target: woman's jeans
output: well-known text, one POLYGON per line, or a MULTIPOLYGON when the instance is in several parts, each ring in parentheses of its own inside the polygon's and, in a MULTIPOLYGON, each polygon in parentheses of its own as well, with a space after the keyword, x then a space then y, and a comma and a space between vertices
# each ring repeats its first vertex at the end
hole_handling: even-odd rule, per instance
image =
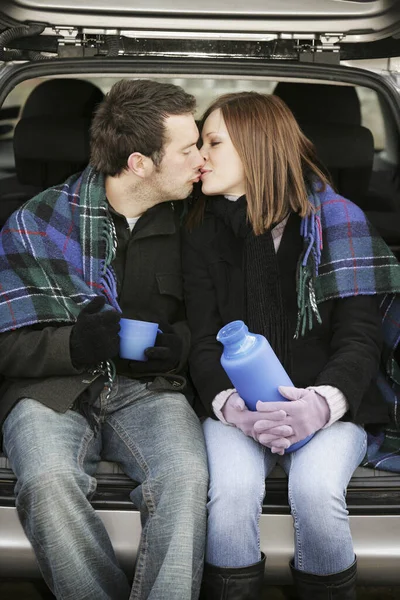
MULTIPOLYGON (((118 377, 108 399, 103 391, 96 403, 99 413, 99 430, 96 435, 80 413, 70 410, 64 414, 58 413, 31 399, 23 399, 12 409, 3 426, 4 448, 16 476, 17 509, 25 531, 33 547, 45 580, 58 599, 69 600, 162 600, 198 599, 204 554, 208 476, 203 434, 200 423, 183 395, 176 392, 149 391, 141 382, 118 377), (140 484, 131 494, 131 499, 141 512, 142 534, 132 591, 125 575, 119 566, 103 523, 87 499, 96 489, 95 472, 100 459, 118 462, 127 475, 140 484)), ((127 529, 125 538, 128 545, 130 533, 127 529)))
POLYGON ((354 561, 354 554, 345 499, 347 485, 353 473, 362 460, 366 450, 366 434, 363 428, 352 423, 339 421, 328 428, 319 431, 310 442, 295 452, 282 456, 276 455, 235 428, 209 418, 203 424, 208 456, 210 479, 206 557, 207 562, 219 567, 241 567, 253 564, 260 560, 259 522, 265 490, 265 479, 278 462, 288 474, 288 493, 292 516, 294 521, 295 549, 294 565, 296 569, 319 575, 332 574, 348 568, 354 561))

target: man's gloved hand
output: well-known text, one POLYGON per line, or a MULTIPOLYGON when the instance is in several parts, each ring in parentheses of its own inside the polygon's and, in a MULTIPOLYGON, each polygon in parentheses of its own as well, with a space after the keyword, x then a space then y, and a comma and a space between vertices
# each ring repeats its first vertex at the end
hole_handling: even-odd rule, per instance
MULTIPOLYGON (((237 427, 246 435, 258 441, 254 426, 256 422, 263 418, 263 414, 257 411, 250 411, 246 406, 243 400, 237 392, 233 392, 229 397, 221 410, 223 416, 228 423, 237 427)), ((272 418, 276 418, 279 422, 283 417, 283 411, 275 411, 275 412, 272 418)), ((274 439, 278 439, 282 436, 274 436, 274 439)))
POLYGON ((144 353, 147 357, 149 361, 129 361, 129 367, 132 373, 144 374, 149 373, 166 373, 170 372, 178 366, 182 353, 182 340, 177 334, 173 332, 172 328, 167 326, 162 326, 161 329, 170 329, 169 333, 158 333, 154 347, 147 348, 144 353))
POLYGON ((256 439, 263 445, 270 447, 273 453, 283 454, 285 449, 321 429, 328 421, 330 417, 330 411, 327 401, 319 394, 315 390, 292 387, 280 386, 278 391, 291 402, 257 402, 257 411, 262 414, 255 428, 256 439), (272 438, 280 433, 283 427, 287 427, 286 432, 279 437, 272 438), (278 420, 278 414, 285 415, 278 420))
POLYGON ((110 310, 102 311, 106 301, 103 296, 97 296, 87 304, 83 308, 78 316, 76 323, 73 325, 70 337, 70 352, 72 363, 78 368, 85 366, 94 366, 101 362, 112 358, 118 354, 120 341, 118 333, 120 328, 119 322, 121 315, 115 310, 110 310))

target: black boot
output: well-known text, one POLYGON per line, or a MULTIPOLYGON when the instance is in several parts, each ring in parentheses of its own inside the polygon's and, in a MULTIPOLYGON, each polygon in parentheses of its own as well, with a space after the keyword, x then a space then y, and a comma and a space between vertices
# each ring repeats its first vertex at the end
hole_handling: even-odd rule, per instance
POLYGON ((292 575, 298 595, 299 600, 356 600, 356 585, 357 565, 356 561, 347 569, 343 571, 329 575, 315 575, 295 569, 292 563, 290 564, 292 575))
POLYGON ((240 568, 224 568, 211 565, 207 563, 205 564, 202 585, 200 595, 200 600, 259 600, 264 581, 265 555, 262 553, 262 559, 258 562, 249 566, 240 568))

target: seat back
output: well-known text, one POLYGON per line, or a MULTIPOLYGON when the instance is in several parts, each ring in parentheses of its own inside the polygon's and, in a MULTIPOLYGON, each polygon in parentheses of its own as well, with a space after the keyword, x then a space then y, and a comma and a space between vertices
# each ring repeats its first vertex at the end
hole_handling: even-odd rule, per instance
POLYGON ((305 134, 315 144, 318 156, 331 175, 334 184, 338 191, 358 204, 362 205, 366 198, 373 165, 374 151, 374 143, 372 133, 366 128, 361 125, 361 113, 359 100, 354 87, 344 86, 335 86, 324 84, 308 84, 284 82, 279 82, 273 93, 284 100, 295 116, 305 134))
POLYGON ((323 124, 303 123, 302 129, 306 136, 314 143, 318 157, 323 165, 327 168, 336 189, 344 196, 361 206, 365 204, 365 200, 368 190, 368 183, 373 166, 374 146, 373 136, 369 129, 362 127, 337 124, 323 124))
POLYGON ((53 185, 60 183, 72 174, 81 170, 88 164, 90 148, 90 126, 95 109, 104 96, 100 89, 91 83, 83 80, 66 78, 44 81, 34 89, 26 102, 20 119, 14 131, 14 148, 16 171, 16 176, 0 181, 0 226, 2 226, 9 215, 27 200, 39 192, 53 185))
POLYGON ((306 84, 286 82, 279 82, 276 87, 274 93, 284 100, 294 114, 304 132, 314 144, 321 162, 325 165, 337 190, 362 208, 371 222, 400 259, 400 214, 398 206, 398 200, 394 201, 394 194, 386 193, 389 187, 387 180, 388 174, 384 172, 373 172, 374 143, 371 131, 361 125, 361 111, 360 102, 354 87, 322 84, 306 84), (370 181, 374 181, 376 191, 371 190, 370 181))
POLYGON ((294 83, 287 82, 280 82, 275 86, 274 94, 280 97, 286 103, 300 123, 306 122, 321 123, 334 123, 354 125, 361 125, 361 111, 359 99, 355 88, 351 86, 343 86, 324 84, 294 83))

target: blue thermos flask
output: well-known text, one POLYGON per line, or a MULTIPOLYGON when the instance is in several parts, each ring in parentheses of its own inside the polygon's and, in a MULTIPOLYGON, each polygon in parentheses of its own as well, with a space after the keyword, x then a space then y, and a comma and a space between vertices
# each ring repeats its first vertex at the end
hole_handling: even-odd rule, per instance
MULTIPOLYGON (((263 335, 251 333, 243 321, 237 320, 229 323, 220 329, 217 335, 217 340, 223 344, 223 352, 221 358, 221 363, 228 376, 239 394, 243 399, 250 410, 256 410, 256 401, 288 401, 278 392, 278 386, 293 386, 292 382, 269 343, 263 335)), ((308 442, 314 435, 309 436, 291 446, 284 452, 292 452, 298 449, 308 442)))

